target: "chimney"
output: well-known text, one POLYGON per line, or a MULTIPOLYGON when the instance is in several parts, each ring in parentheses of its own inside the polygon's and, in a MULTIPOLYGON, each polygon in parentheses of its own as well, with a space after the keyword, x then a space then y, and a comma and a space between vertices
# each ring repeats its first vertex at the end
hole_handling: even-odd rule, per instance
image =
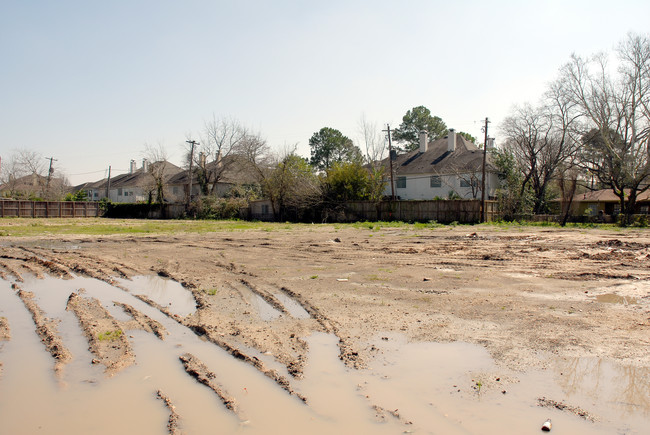
POLYGON ((135 160, 131 160, 130 162, 130 166, 129 173, 132 174, 136 171, 136 162, 135 160))
POLYGON ((223 166, 221 150, 218 151, 216 158, 216 166, 217 168, 221 168, 223 166))
POLYGON ((205 168, 206 167, 206 163, 207 157, 203 152, 200 152, 199 155, 199 165, 201 168, 205 168))
POLYGON ((427 151, 428 144, 427 143, 428 139, 427 132, 425 131, 420 131, 419 134, 419 145, 420 143, 419 149, 419 153, 423 153, 427 151))
POLYGON ((495 139, 493 138, 488 138, 487 141, 487 150, 490 150, 495 148, 495 139))
POLYGON ((452 152, 455 151, 456 145, 456 134, 454 129, 449 129, 448 136, 448 151, 452 152))
POLYGON ((147 158, 143 159, 142 168, 143 166, 143 172, 148 172, 149 168, 149 163, 147 159, 145 159, 147 158))

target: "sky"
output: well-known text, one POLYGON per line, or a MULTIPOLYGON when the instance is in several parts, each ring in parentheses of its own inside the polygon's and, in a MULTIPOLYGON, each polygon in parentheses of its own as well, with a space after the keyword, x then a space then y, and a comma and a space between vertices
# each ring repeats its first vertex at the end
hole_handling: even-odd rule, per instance
POLYGON ((516 104, 535 103, 573 53, 583 56, 611 50, 631 32, 649 33, 650 1, 533 1, 343 0, 313 1, 129 0, 95 1, 1 0, 0 5, 0 156, 4 162, 19 148, 55 158, 55 171, 66 176, 73 185, 104 178, 109 165, 115 175, 126 171, 132 158, 140 165, 147 145, 162 145, 173 163, 181 165, 185 140, 199 137, 206 121, 219 116, 235 119, 261 135, 277 153, 295 145, 299 154, 310 157, 309 138, 324 126, 334 128, 361 144, 359 121, 363 116, 379 128, 397 127, 407 110, 423 104, 450 127, 483 138, 481 128, 489 118, 488 134, 499 142, 499 125, 516 104))

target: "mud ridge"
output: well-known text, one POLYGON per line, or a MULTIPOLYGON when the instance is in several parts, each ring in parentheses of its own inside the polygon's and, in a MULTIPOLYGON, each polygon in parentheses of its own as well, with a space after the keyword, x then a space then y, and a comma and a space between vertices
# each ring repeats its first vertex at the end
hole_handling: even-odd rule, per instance
POLYGON ((584 419, 589 421, 594 422, 598 421, 598 418, 581 408, 569 405, 563 402, 559 402, 545 397, 537 398, 538 404, 539 407, 553 408, 576 415, 584 419))
POLYGON ((74 312, 89 343, 89 350, 99 359, 94 359, 92 363, 101 363, 105 365, 107 374, 111 375, 135 363, 135 357, 120 323, 112 317, 96 298, 85 298, 76 293, 72 293, 68 299, 66 309, 74 312))
POLYGON ((157 336, 160 340, 164 340, 168 333, 165 327, 159 322, 142 313, 130 305, 116 301, 113 301, 114 305, 121 307, 124 311, 126 313, 133 318, 136 323, 140 326, 140 328, 157 336))
POLYGON ((11 338, 11 333, 10 326, 6 317, 0 317, 0 341, 9 341, 11 338))
POLYGON ((226 408, 231 411, 241 419, 237 404, 234 398, 230 397, 224 390, 223 387, 216 382, 216 375, 208 369, 208 368, 203 362, 193 355, 189 353, 186 353, 178 357, 183 364, 185 371, 199 382, 214 391, 226 408))
POLYGON ((36 264, 40 266, 46 270, 50 274, 55 275, 59 277, 64 279, 68 279, 72 278, 72 277, 68 269, 66 269, 56 260, 40 258, 40 256, 44 256, 44 255, 35 250, 29 249, 25 247, 19 247, 24 251, 33 255, 31 255, 23 260, 25 261, 36 264))
POLYGON ((381 422, 386 421, 388 415, 398 420, 401 423, 407 425, 412 425, 413 423, 405 418, 399 413, 399 409, 392 410, 388 410, 380 406, 376 405, 372 405, 371 407, 375 412, 375 418, 381 422))
POLYGON ((20 268, 21 267, 30 274, 34 276, 38 279, 42 279, 45 277, 44 276, 40 269, 37 269, 25 262, 24 262, 20 264, 20 268))
POLYGON ((181 419, 180 415, 176 412, 175 407, 171 401, 171 399, 160 390, 157 390, 156 395, 159 399, 163 401, 170 413, 167 426, 169 435, 183 435, 183 433, 179 427, 179 423, 181 419))
MULTIPOLYGON (((20 273, 18 272, 6 263, 4 262, 0 262, 0 267, 1 267, 7 271, 10 275, 14 276, 15 280, 18 282, 24 282, 24 280, 20 273)), ((6 277, 3 273, 3 279, 6 279, 6 277)), ((0 258, 6 258, 8 257, 2 256, 0 258)))
POLYGON ((139 299, 162 312, 165 315, 191 330, 198 336, 204 337, 211 342, 227 352, 234 357, 250 364, 266 376, 275 381, 281 387, 290 394, 296 396, 306 403, 307 399, 292 388, 289 381, 275 370, 268 368, 262 361, 255 357, 251 357, 218 337, 217 333, 199 324, 194 324, 182 318, 176 314, 171 313, 168 309, 155 302, 143 295, 134 295, 139 299))
POLYGON ((34 294, 28 291, 20 290, 16 293, 31 314, 33 320, 36 326, 36 331, 47 350, 55 360, 55 364, 54 371, 59 374, 66 363, 72 359, 72 355, 63 343, 57 328, 58 320, 54 320, 47 318, 41 308, 33 301, 34 294))

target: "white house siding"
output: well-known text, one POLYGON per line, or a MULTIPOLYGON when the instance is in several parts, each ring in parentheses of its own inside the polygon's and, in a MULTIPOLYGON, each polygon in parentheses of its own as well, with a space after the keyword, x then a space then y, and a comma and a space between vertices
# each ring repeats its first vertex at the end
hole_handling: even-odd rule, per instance
MULTIPOLYGON (((406 188, 398 188, 398 176, 395 177, 395 195, 403 200, 429 200, 438 197, 447 198, 451 190, 464 199, 480 199, 480 188, 474 190, 477 194, 477 198, 473 198, 471 187, 460 187, 461 180, 457 175, 449 176, 441 176, 441 187, 431 187, 430 182, 432 174, 410 174, 401 176, 406 177, 406 188)), ((496 174, 487 173, 487 188, 488 196, 495 196, 495 187, 498 182, 498 178, 496 174)), ((391 188, 388 182, 383 194, 387 196, 391 196, 391 188)), ((481 178, 479 174, 478 179, 479 184, 481 178)))

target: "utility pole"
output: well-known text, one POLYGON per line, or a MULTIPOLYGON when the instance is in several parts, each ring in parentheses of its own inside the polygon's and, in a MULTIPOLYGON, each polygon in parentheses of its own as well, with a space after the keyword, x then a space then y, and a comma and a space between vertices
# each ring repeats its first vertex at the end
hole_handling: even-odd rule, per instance
POLYGON ((193 157, 195 146, 199 144, 199 143, 193 140, 189 140, 185 142, 191 145, 189 163, 188 182, 188 190, 186 207, 189 212, 191 202, 192 182, 193 157))
POLYGON ((484 133, 484 149, 482 167, 481 199, 480 214, 480 222, 482 223, 486 222, 485 192, 486 188, 486 160, 487 156, 488 134, 488 125, 489 121, 487 117, 485 119, 485 126, 483 127, 484 133))
POLYGON ((52 157, 46 158, 51 162, 49 163, 48 178, 47 176, 46 190, 49 196, 49 190, 50 186, 51 176, 53 172, 53 161, 57 161, 57 159, 55 159, 52 157))
POLYGON ((111 167, 109 164, 108 173, 106 189, 106 199, 110 201, 109 193, 110 191, 111 170, 111 167))
POLYGON ((389 149, 389 157, 390 173, 391 195, 391 200, 395 202, 395 195, 393 177, 393 164, 392 151, 391 132, 389 124, 387 124, 387 130, 383 130, 381 131, 387 132, 388 137, 389 149))

